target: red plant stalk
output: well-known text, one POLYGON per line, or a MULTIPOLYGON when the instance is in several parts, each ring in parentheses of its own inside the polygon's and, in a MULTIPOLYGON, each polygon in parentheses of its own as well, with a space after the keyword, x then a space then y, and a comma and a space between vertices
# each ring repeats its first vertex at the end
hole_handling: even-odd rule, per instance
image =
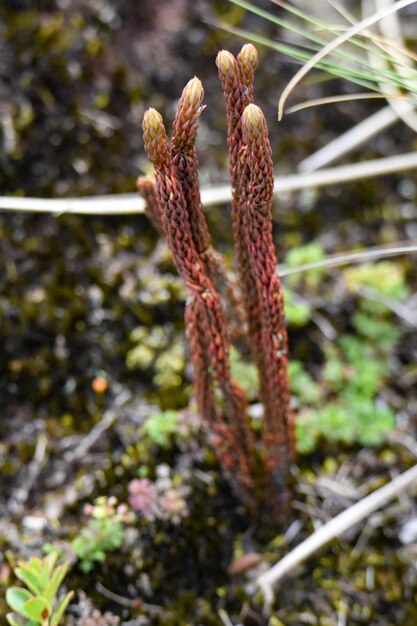
MULTIPOLYGON (((247 496, 253 490, 255 473, 254 440, 246 413, 246 400, 241 389, 231 378, 229 363, 230 344, 217 285, 219 267, 203 212, 198 183, 198 165, 195 147, 198 119, 202 109, 203 91, 200 81, 194 77, 183 90, 174 124, 174 133, 170 149, 161 116, 153 108, 146 112, 143 124, 145 147, 155 167, 156 187, 140 181, 138 188, 147 201, 147 211, 166 236, 174 261, 190 292, 185 314, 187 336, 194 370, 196 399, 199 410, 215 432, 215 448, 223 467, 238 485, 241 494, 247 496)), ((253 77, 257 62, 256 49, 250 44, 244 46, 236 60, 229 52, 221 51, 216 60, 225 96, 228 121, 228 138, 232 187, 232 218, 240 281, 247 319, 251 349, 260 374, 260 395, 265 408, 262 430, 265 494, 268 507, 275 519, 286 520, 289 506, 288 482, 290 466, 294 456, 294 434, 287 365, 287 339, 280 282, 276 272, 276 258, 272 235, 272 215, 273 169, 267 126, 261 110, 253 104, 253 77)))
POLYGON ((239 155, 242 139, 241 117, 246 106, 253 102, 253 79, 258 60, 256 50, 252 44, 245 44, 236 60, 230 52, 222 50, 217 56, 216 63, 225 98, 228 127, 227 141, 229 148, 229 166, 232 189, 232 225, 239 272, 239 283, 241 288, 248 326, 249 342, 255 362, 260 366, 261 364, 258 358, 260 354, 260 339, 259 304, 254 283, 249 270, 249 261, 246 248, 243 244, 244 239, 243 214, 240 199, 240 187, 239 180, 240 176, 239 155))
POLYGON ((200 329, 204 327, 204 318, 194 298, 190 298, 187 302, 185 310, 185 323, 187 340, 192 360, 194 373, 194 394, 199 412, 212 428, 222 420, 216 401, 215 394, 215 388, 205 339, 200 329))
POLYGON ((232 219, 240 282, 248 323, 249 338, 253 356, 260 375, 260 395, 265 407, 262 436, 264 445, 266 485, 266 496, 269 507, 277 518, 285 519, 288 512, 289 499, 288 488, 289 470, 294 454, 294 436, 292 418, 289 407, 290 397, 287 367, 287 338, 283 314, 282 290, 276 273, 276 260, 272 236, 271 208, 273 185, 273 174, 271 154, 266 124, 261 112, 253 103, 253 81, 257 60, 256 48, 249 44, 244 46, 236 59, 227 51, 219 52, 216 62, 225 97, 228 124, 229 163, 232 185, 232 219))
MULTIPOLYGON (((257 52, 253 44, 245 44, 236 59, 229 51, 221 51, 217 56, 216 62, 225 98, 228 124, 229 167, 232 186, 232 221, 234 241, 236 252, 239 281, 247 323, 248 342, 252 353, 252 357, 260 372, 263 368, 262 345, 262 330, 260 312, 260 304, 257 289, 250 268, 250 261, 248 247, 244 244, 246 233, 244 221, 245 217, 242 200, 241 170, 239 156, 242 145, 242 114, 246 107, 254 101, 253 88, 254 73, 258 62, 257 52)), ((261 375, 260 380, 260 397, 265 397, 267 391, 263 389, 264 379, 261 375)))
POLYGON ((235 286, 232 279, 227 270, 223 256, 214 249, 204 213, 201 198, 198 177, 198 160, 195 146, 199 116, 204 108, 203 103, 204 91, 200 80, 195 76, 185 87, 179 100, 173 127, 173 134, 171 142, 171 162, 176 171, 181 184, 189 219, 191 233, 197 252, 205 265, 208 276, 215 287, 223 297, 229 328, 236 328, 234 335, 240 336, 244 319, 244 314, 238 297, 235 292, 235 286))
POLYGON ((159 235, 163 235, 163 229, 156 190, 154 177, 148 176, 150 177, 138 177, 136 181, 136 186, 139 193, 145 201, 145 213, 152 225, 158 233, 159 235))
POLYGON ((201 257, 211 246, 211 239, 201 201, 198 179, 198 164, 195 144, 199 117, 204 107, 202 106, 204 91, 200 80, 194 77, 185 87, 179 100, 177 111, 173 125, 173 134, 171 142, 171 163, 175 169, 180 182, 185 201, 185 207, 188 212, 189 224, 196 251, 201 257))
POLYGON ((268 504, 278 517, 285 519, 288 513, 289 497, 288 486, 290 466, 294 456, 294 432, 290 404, 287 353, 287 337, 283 306, 283 293, 276 270, 277 262, 272 233, 273 165, 266 121, 260 108, 250 103, 242 113, 242 145, 240 153, 240 178, 241 208, 243 215, 244 244, 250 264, 249 270, 254 282, 259 306, 259 316, 261 328, 261 357, 263 366, 260 370, 261 388, 264 411, 262 437, 265 450, 266 496, 268 504))
MULTIPOLYGON (((207 420, 216 420, 216 428, 226 443, 218 450, 224 467, 234 476, 242 493, 248 494, 252 486, 253 440, 246 413, 246 402, 242 390, 231 378, 229 363, 230 344, 227 335, 220 298, 208 276, 206 266, 197 251, 187 205, 180 179, 173 163, 166 133, 160 114, 151 108, 145 114, 143 122, 144 143, 149 156, 155 167, 156 187, 162 224, 175 265, 189 288, 193 300, 187 309, 187 325, 192 358, 196 376, 197 398, 201 412, 208 411, 207 420), (209 385, 211 376, 222 394, 224 405, 224 418, 222 411, 213 412, 213 388, 209 385), (207 365, 209 374, 208 380, 202 380, 207 374, 207 365)), ((193 128, 193 123, 185 117, 182 129, 193 128)))

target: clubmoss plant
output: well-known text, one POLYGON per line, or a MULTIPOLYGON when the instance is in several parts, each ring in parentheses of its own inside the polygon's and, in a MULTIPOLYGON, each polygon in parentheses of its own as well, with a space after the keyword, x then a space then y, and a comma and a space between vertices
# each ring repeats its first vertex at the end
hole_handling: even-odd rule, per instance
MULTIPOLYGON (((230 342, 220 296, 212 282, 204 259, 198 251, 203 244, 192 225, 189 213, 200 210, 195 204, 196 194, 186 194, 168 144, 168 140, 161 116, 156 110, 150 109, 144 114, 143 126, 145 147, 155 168, 156 186, 162 225, 177 269, 185 281, 190 295, 186 311, 186 323, 191 357, 194 367, 196 398, 200 413, 207 419, 218 438, 218 454, 224 468, 235 481, 237 487, 245 498, 250 499, 254 458, 254 443, 247 416, 245 396, 239 385, 231 378, 229 362, 230 342), (220 393, 225 409, 220 411, 216 403, 215 393, 220 393)), ((195 140, 195 124, 201 108, 203 89, 201 83, 194 79, 185 87, 181 100, 188 104, 179 109, 175 121, 176 135, 184 135, 183 143, 190 146, 195 140), (189 117, 188 112, 193 112, 193 117, 189 117)))
POLYGON ((272 159, 267 126, 263 113, 254 103, 253 79, 258 62, 256 49, 250 44, 245 44, 236 59, 229 52, 223 51, 218 54, 216 62, 225 97, 228 126, 229 163, 232 186, 232 212, 233 230, 237 259, 239 279, 248 327, 249 344, 259 372, 260 396, 264 404, 264 415, 262 433, 266 486, 265 495, 269 508, 276 518, 285 517, 289 503, 288 484, 289 470, 294 453, 294 440, 292 418, 289 406, 290 400, 287 359, 287 337, 283 309, 283 294, 276 270, 277 261, 272 236, 272 216, 271 211, 274 181, 272 159))
POLYGON ((272 236, 272 215, 273 168, 267 126, 262 111, 254 104, 253 79, 257 61, 257 53, 252 44, 244 45, 236 59, 229 51, 220 52, 216 61, 226 101, 230 171, 232 186, 232 221, 236 251, 240 302, 229 279, 223 258, 214 251, 202 207, 198 183, 198 165, 195 144, 198 120, 203 108, 203 87, 196 77, 186 85, 179 102, 171 145, 159 113, 153 109, 146 111, 143 122, 144 144, 155 169, 155 195, 150 191, 148 183, 138 181, 138 188, 148 204, 147 210, 153 222, 161 225, 174 261, 189 290, 185 319, 190 354, 194 370, 195 396, 199 411, 214 432, 215 448, 223 467, 246 502, 253 507, 256 490, 276 520, 285 520, 289 510, 289 470, 294 454, 293 421, 289 406, 290 399, 287 360, 287 339, 283 310, 283 292, 275 269, 277 263, 272 236), (233 316, 239 320, 240 332, 247 331, 246 340, 259 371, 260 397, 265 406, 260 451, 261 464, 257 462, 257 447, 247 413, 247 400, 242 389, 232 377, 230 363, 231 339, 236 336, 230 323, 233 316))

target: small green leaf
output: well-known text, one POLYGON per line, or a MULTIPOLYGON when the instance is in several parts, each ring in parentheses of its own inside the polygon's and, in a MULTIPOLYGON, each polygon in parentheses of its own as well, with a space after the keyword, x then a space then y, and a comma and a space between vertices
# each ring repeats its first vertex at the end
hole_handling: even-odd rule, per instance
POLYGON ((104 562, 105 560, 105 553, 103 550, 97 549, 93 551, 92 551, 90 555, 91 560, 95 560, 100 562, 104 562))
POLYGON ((48 554, 42 561, 43 567, 42 569, 48 573, 47 579, 48 577, 48 580, 51 575, 57 561, 59 555, 58 551, 56 551, 48 554))
POLYGON ((79 567, 84 573, 86 573, 90 572, 93 568, 93 563, 91 560, 85 559, 80 562, 79 567))
POLYGON ((171 410, 158 413, 156 413, 150 416, 144 423, 144 429, 152 441, 164 448, 169 448, 170 444, 170 437, 175 434, 178 426, 179 412, 171 410))
POLYGON ((50 626, 57 626, 59 623, 70 601, 74 594, 74 592, 72 591, 65 595, 58 604, 50 620, 50 626))
POLYGON ((48 572, 45 568, 44 560, 36 557, 31 557, 28 562, 20 561, 18 562, 18 566, 23 569, 27 571, 31 572, 32 575, 36 577, 38 584, 43 591, 43 589, 49 576, 48 572))
POLYGON ((43 591, 38 578, 38 574, 26 564, 21 563, 19 567, 15 568, 14 573, 28 588, 31 591, 36 595, 40 595, 43 591))
POLYGON ((54 568, 56 562, 59 555, 57 551, 52 552, 42 559, 39 559, 35 557, 30 558, 28 562, 19 561, 18 566, 26 571, 30 571, 36 577, 39 588, 43 591, 47 585, 51 574, 54 568))
POLYGON ((6 592, 6 601, 13 610, 22 615, 26 617, 30 617, 25 610, 25 603, 32 599, 34 596, 27 590, 16 587, 10 587, 6 592))
POLYGON ((14 614, 10 613, 9 612, 6 616, 6 618, 10 626, 23 626, 23 622, 19 621, 16 620, 14 614))
POLYGON ((56 568, 44 592, 44 596, 51 605, 57 593, 59 588, 63 581, 70 567, 70 561, 66 561, 66 562, 56 568))
POLYGON ((25 603, 24 608, 26 612, 25 615, 36 622, 41 624, 49 617, 50 613, 50 607, 48 603, 45 598, 41 597, 36 597, 31 599, 25 603))
POLYGON ((20 566, 25 565, 34 572, 38 573, 41 571, 42 567, 42 560, 36 557, 31 557, 28 562, 19 561, 18 564, 20 566))

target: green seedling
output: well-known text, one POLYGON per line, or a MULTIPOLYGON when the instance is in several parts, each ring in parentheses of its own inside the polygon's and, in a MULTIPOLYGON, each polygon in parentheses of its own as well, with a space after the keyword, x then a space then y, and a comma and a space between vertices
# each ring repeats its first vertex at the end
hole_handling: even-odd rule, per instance
POLYGON ((121 547, 124 540, 124 531, 121 523, 115 520, 102 518, 98 520, 90 520, 87 526, 83 528, 78 536, 71 542, 71 547, 76 557, 80 560, 79 566, 82 571, 87 572, 92 570, 95 562, 104 562, 106 558, 106 553, 113 551, 121 547))
POLYGON ((71 542, 70 548, 73 553, 80 561, 79 566, 82 571, 87 572, 92 570, 96 562, 104 562, 106 558, 106 554, 121 547, 124 541, 125 535, 125 531, 124 524, 132 521, 133 517, 125 505, 120 505, 116 508, 117 502, 115 498, 109 498, 101 497, 96 499, 94 506, 92 505, 87 505, 87 514, 91 516, 87 524, 71 542))
POLYGON ((191 435, 197 431, 199 425, 191 411, 181 411, 169 410, 151 414, 145 421, 143 425, 143 431, 147 438, 153 443, 167 450, 187 440, 191 435))
POLYGON ((254 400, 258 397, 259 381, 259 374, 255 365, 244 360, 239 351, 233 347, 231 347, 230 357, 232 377, 239 382, 250 400, 254 400))
POLYGON ((144 424, 144 430, 152 442, 168 450, 172 445, 178 428, 179 416, 179 412, 171 410, 162 412, 156 413, 147 418, 144 424))
MULTIPOLYGON (((386 435, 395 425, 396 418, 393 410, 383 402, 380 393, 392 370, 392 356, 401 333, 389 307, 391 303, 405 298, 408 294, 404 269, 397 263, 385 261, 371 265, 345 269, 343 273, 343 280, 347 295, 355 302, 356 310, 350 319, 350 332, 339 336, 336 341, 322 345, 324 361, 320 371, 316 371, 317 383, 304 368, 301 362, 293 361, 290 365, 292 391, 298 408, 297 427, 297 442, 299 453, 309 453, 315 449, 320 439, 348 444, 380 445, 386 435)), ((288 316, 291 306, 287 311, 288 320, 293 324, 303 325, 302 315, 288 316)))
POLYGON ((60 623, 68 604, 72 597, 74 592, 70 591, 58 601, 57 597, 58 591, 71 565, 69 559, 57 567, 58 552, 52 552, 42 559, 31 557, 28 562, 20 561, 14 571, 17 578, 23 582, 26 588, 16 587, 9 588, 6 593, 6 601, 14 613, 6 614, 6 619, 11 626, 56 626, 60 623))

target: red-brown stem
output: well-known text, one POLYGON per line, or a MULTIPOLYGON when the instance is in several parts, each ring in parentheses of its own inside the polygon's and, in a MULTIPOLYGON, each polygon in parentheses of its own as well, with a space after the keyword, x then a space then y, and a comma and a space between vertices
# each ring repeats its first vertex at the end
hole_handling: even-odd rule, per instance
POLYGON ((204 93, 202 85, 198 78, 194 77, 185 87, 180 98, 173 126, 174 130, 171 145, 171 162, 176 171, 181 184, 187 210, 188 210, 190 227, 196 250, 200 257, 211 245, 211 240, 201 201, 198 179, 198 163, 195 143, 197 131, 198 119, 201 112, 204 93))
POLYGON ((257 64, 257 52, 253 45, 248 44, 243 47, 236 60, 229 51, 221 51, 217 56, 216 62, 225 98, 228 127, 227 139, 229 148, 229 166, 232 189, 232 223, 238 271, 243 303, 246 315, 249 344, 255 362, 260 370, 262 368, 260 306, 257 290, 250 269, 251 262, 248 253, 248 246, 244 243, 248 233, 244 223, 245 215, 241 199, 242 195, 245 191, 245 186, 241 179, 241 163, 239 157, 242 145, 242 127, 241 120, 243 112, 247 106, 253 102, 253 84, 254 74, 257 64))
POLYGON ((190 297, 186 304, 185 315, 185 323, 187 339, 194 375, 194 393, 199 414, 204 417, 212 428, 222 420, 216 402, 214 390, 214 383, 207 352, 207 348, 204 335, 201 331, 204 326, 204 321, 202 318, 202 314, 194 297, 190 297))
MULTIPOLYGON (((234 467, 234 474, 242 492, 247 494, 252 484, 251 473, 251 465, 253 461, 253 438, 246 413, 246 402, 242 390, 231 378, 229 363, 230 346, 222 310, 220 298, 207 275, 205 265, 198 254, 193 237, 187 206, 176 168, 173 166, 165 129, 160 114, 152 109, 145 113, 143 125, 145 147, 155 167, 156 186, 162 222, 174 263, 185 281, 192 295, 194 302, 188 316, 189 330, 200 335, 193 345, 194 355, 203 348, 205 362, 223 397, 225 408, 225 422, 220 421, 215 427, 228 434, 227 457, 222 452, 221 461, 229 465, 228 470, 234 467)), ((198 381, 200 407, 207 406, 209 413, 207 419, 211 420, 217 417, 212 411, 212 399, 203 400, 201 396, 205 387, 202 381, 198 381)), ((197 369, 198 373, 202 372, 203 362, 196 357, 197 369)))
POLYGON ((198 177, 198 161, 195 143, 197 131, 198 119, 204 107, 202 106, 204 91, 201 82, 195 76, 185 87, 180 98, 174 122, 174 131, 171 143, 171 162, 176 171, 181 184, 189 219, 192 237, 198 254, 206 266, 207 274, 213 284, 222 296, 225 304, 226 315, 231 326, 240 329, 245 318, 238 298, 235 292, 235 287, 228 273, 223 256, 214 250, 202 205, 198 177))
POLYGON ((287 356, 287 336, 284 317, 282 289, 276 271, 277 262, 272 234, 273 165, 266 122, 262 112, 255 104, 249 104, 242 116, 242 146, 241 157, 242 205, 244 214, 245 240, 248 256, 251 260, 250 270, 254 281, 260 306, 262 368, 260 372, 262 399, 264 403, 264 414, 262 435, 265 448, 265 458, 267 481, 267 500, 278 517, 285 518, 288 512, 289 499, 288 486, 290 466, 294 456, 293 443, 293 427, 290 411, 290 398, 287 356))
POLYGON ((192 297, 188 302, 186 307, 185 318, 187 337, 194 374, 194 391, 198 410, 207 422, 212 432, 210 442, 214 449, 226 476, 236 486, 237 490, 250 507, 254 507, 253 492, 253 484, 251 476, 251 469, 248 464, 245 451, 243 451, 236 438, 236 429, 226 422, 216 403, 215 391, 216 381, 212 374, 213 368, 209 353, 214 351, 210 348, 211 341, 206 331, 207 327, 206 311, 199 301, 192 297))
POLYGON ((159 235, 163 235, 163 228, 160 213, 154 176, 150 177, 138 177, 136 181, 136 186, 139 194, 141 195, 145 202, 145 213, 152 225, 158 233, 159 235))

